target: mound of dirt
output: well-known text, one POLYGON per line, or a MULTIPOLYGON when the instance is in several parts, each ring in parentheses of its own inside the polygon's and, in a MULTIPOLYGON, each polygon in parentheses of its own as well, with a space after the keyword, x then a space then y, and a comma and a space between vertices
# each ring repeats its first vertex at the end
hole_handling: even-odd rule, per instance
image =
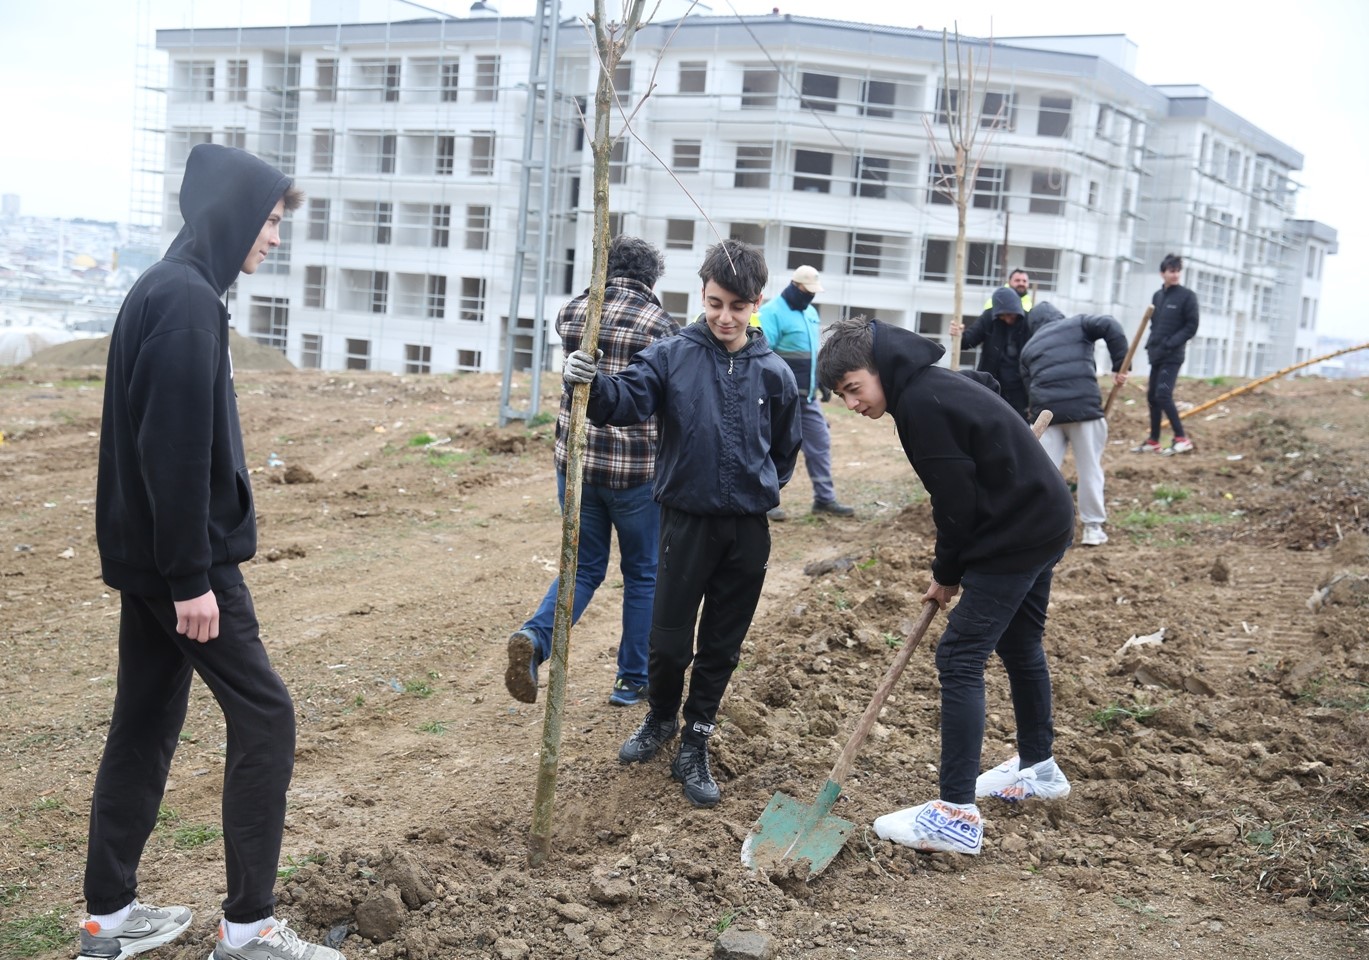
MULTIPOLYGON (((109 337, 70 341, 52 346, 35 353, 26 362, 38 366, 56 367, 107 366, 109 337)), ((230 346, 235 370, 269 371, 295 369, 293 364, 279 350, 259 344, 230 328, 230 346)))

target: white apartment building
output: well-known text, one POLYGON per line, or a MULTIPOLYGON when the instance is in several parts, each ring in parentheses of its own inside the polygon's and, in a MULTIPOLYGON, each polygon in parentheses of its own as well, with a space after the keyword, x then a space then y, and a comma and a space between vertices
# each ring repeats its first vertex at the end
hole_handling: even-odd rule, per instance
MULTIPOLYGON (((306 367, 426 372, 504 369, 515 257, 525 256, 514 368, 530 365, 536 251, 518 245, 526 130, 552 138, 548 210, 540 210, 541 166, 530 172, 530 219, 550 224, 546 322, 590 280, 592 158, 578 115, 592 99, 597 68, 583 24, 565 19, 557 36, 554 118, 548 131, 526 121, 536 35, 534 19, 476 16, 388 22, 158 31, 157 46, 170 56, 166 111, 165 234, 179 228, 175 192, 189 147, 210 140, 252 149, 293 175, 309 196, 275 259, 229 294, 235 325, 306 367)), ((826 290, 816 305, 826 321, 858 310, 943 340, 951 307, 955 208, 937 188, 946 157, 941 32, 785 16, 691 17, 643 28, 614 79, 626 112, 651 89, 613 153, 610 229, 644 236, 663 248, 668 266, 656 290, 667 310, 690 318, 700 309, 698 263, 720 233, 760 244, 771 264, 773 296, 799 263, 819 268, 826 290)), ((1072 312, 1111 313, 1132 331, 1158 282, 1158 258, 1171 249, 1185 256, 1205 317, 1188 367, 1198 373, 1257 373, 1283 365, 1316 336, 1287 311, 1304 296, 1289 257, 1299 244, 1334 253, 1334 232, 1319 224, 1284 229, 1301 156, 1202 95, 1145 85, 1130 72, 1136 47, 1122 37, 1000 39, 993 45, 990 81, 981 101, 984 153, 970 208, 967 313, 974 313, 1013 266, 1031 271, 1035 297, 1072 312)), ((968 39, 981 71, 989 65, 988 44, 968 39)))

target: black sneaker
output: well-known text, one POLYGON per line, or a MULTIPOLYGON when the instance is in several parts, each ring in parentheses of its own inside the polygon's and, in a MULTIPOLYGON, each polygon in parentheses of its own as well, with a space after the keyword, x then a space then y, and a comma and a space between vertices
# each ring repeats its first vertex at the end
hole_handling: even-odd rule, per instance
POLYGON ((720 790, 711 773, 709 762, 707 744, 682 743, 671 769, 673 779, 682 782, 684 795, 696 807, 713 807, 720 802, 720 790))
POLYGON ((619 750, 619 759, 621 763, 645 762, 653 757, 664 744, 674 737, 680 727, 678 721, 673 717, 666 719, 658 718, 654 712, 649 711, 640 726, 619 750))
POLYGON ((526 632, 519 630, 510 635, 507 645, 508 663, 506 669, 505 682, 507 690, 514 699, 524 703, 535 703, 537 699, 539 658, 534 639, 526 632))
POLYGON ((812 506, 812 513, 817 514, 824 513, 836 516, 852 516, 855 512, 854 508, 840 503, 836 501, 820 502, 815 501, 812 506))

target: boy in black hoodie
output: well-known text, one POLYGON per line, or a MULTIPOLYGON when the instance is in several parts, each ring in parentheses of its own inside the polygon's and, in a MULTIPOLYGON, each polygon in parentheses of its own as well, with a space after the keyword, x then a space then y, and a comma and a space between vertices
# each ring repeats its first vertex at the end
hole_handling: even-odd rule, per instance
POLYGON ((111 336, 99 453, 95 527, 104 581, 121 592, 117 686, 112 719, 93 791, 84 890, 90 916, 82 926, 79 960, 121 960, 179 937, 192 921, 189 908, 146 906, 137 901, 137 867, 157 818, 173 754, 186 716, 192 673, 200 675, 226 716, 228 734, 222 806, 227 892, 213 960, 342 960, 338 951, 306 943, 273 916, 275 884, 295 742, 294 705, 262 646, 253 605, 238 566, 256 552, 256 523, 234 392, 224 294, 240 273, 253 274, 280 240, 280 222, 304 197, 281 172, 242 150, 206 143, 191 150, 179 196, 184 225, 163 258, 140 277, 124 301, 111 336))
POLYGON ((874 420, 891 411, 906 455, 930 496, 937 532, 931 583, 923 599, 944 608, 964 587, 964 595, 951 613, 935 654, 942 688, 940 798, 875 822, 876 831, 886 838, 893 818, 912 827, 897 839, 915 848, 979 854, 982 844, 982 823, 975 799, 989 795, 1014 803, 1028 798, 1057 799, 1069 794, 1069 783, 1054 761, 1050 678, 1042 643, 1053 568, 1072 540, 1074 506, 1067 486, 1027 424, 1010 405, 976 379, 936 366, 945 349, 905 329, 857 316, 834 325, 819 353, 819 381, 839 396, 848 408, 874 420), (985 723, 984 667, 996 651, 1009 674, 1020 754, 977 778, 985 723))

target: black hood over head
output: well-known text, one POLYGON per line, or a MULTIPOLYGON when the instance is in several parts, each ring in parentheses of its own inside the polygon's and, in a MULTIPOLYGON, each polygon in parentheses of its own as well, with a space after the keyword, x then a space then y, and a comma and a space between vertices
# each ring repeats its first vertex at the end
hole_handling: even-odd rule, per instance
POLYGON ((1028 316, 1029 328, 1033 334, 1043 325, 1064 319, 1064 314, 1048 302, 1043 301, 1034 305, 1028 316))
POLYGON ((1000 287, 992 294, 991 316, 996 318, 1001 314, 1014 314, 1020 317, 1025 315, 1022 305, 1021 297, 1011 287, 1000 287))
POLYGON ((184 224, 168 249, 165 258, 189 263, 206 278, 220 296, 232 285, 273 208, 291 185, 291 179, 273 167, 246 151, 216 144, 198 144, 189 154, 178 200, 184 224))
POLYGON ((872 319, 873 349, 877 369, 889 409, 894 409, 902 392, 912 380, 929 368, 936 365, 945 352, 945 348, 939 344, 904 328, 872 319))

